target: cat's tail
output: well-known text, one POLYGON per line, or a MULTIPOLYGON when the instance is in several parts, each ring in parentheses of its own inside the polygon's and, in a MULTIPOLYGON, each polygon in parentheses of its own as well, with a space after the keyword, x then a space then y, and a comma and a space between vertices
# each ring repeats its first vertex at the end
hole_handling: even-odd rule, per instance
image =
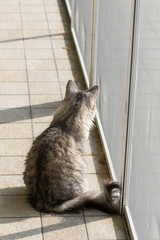
POLYGON ((103 180, 103 191, 98 192, 94 191, 89 191, 73 199, 65 201, 63 203, 50 206, 45 206, 45 210, 48 212, 63 213, 67 211, 71 211, 79 208, 84 207, 90 206, 108 213, 115 213, 119 214, 120 212, 120 187, 118 182, 116 182, 109 180, 103 180))

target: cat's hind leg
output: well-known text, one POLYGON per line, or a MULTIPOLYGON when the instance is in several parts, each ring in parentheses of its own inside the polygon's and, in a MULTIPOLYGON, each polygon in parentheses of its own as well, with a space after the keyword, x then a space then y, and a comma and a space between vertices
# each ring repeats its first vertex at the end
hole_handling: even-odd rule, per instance
POLYGON ((46 211, 49 212, 63 213, 64 212, 74 210, 81 207, 93 207, 97 209, 99 209, 108 213, 114 213, 119 214, 120 212, 120 188, 119 183, 109 180, 104 180, 103 184, 104 185, 103 190, 103 191, 98 192, 94 191, 89 191, 73 199, 66 201, 63 202, 63 203, 50 206, 46 205, 46 211))

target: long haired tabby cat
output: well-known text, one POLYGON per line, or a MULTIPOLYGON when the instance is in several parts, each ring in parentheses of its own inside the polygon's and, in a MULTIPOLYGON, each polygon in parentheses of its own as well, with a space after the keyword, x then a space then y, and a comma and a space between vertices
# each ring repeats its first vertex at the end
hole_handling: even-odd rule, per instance
POLYGON ((95 110, 96 98, 98 94, 98 86, 95 86, 90 89, 85 91, 79 90, 75 84, 70 80, 67 84, 65 97, 57 111, 49 127, 39 136, 35 140, 27 156, 25 164, 24 180, 31 197, 31 202, 35 209, 39 211, 62 213, 67 211, 76 209, 85 206, 91 206, 109 213, 119 213, 120 193, 120 188, 118 183, 110 180, 109 181, 103 180, 103 191, 99 192, 93 191, 88 191, 87 181, 85 173, 86 169, 85 163, 82 157, 82 151, 83 145, 89 134, 95 114, 95 110))

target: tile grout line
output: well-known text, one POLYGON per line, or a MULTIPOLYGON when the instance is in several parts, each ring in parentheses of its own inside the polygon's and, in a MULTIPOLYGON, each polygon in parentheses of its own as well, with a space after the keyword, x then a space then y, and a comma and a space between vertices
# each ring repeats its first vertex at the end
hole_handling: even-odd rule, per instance
MULTIPOLYGON (((34 140, 35 136, 34 137, 33 122, 32 111, 31 104, 30 89, 29 83, 28 70, 27 65, 26 52, 24 38, 23 22, 21 9, 21 5, 20 0, 19 0, 20 12, 21 19, 22 29, 22 33, 24 48, 25 61, 26 69, 27 84, 28 86, 28 93, 30 108, 31 123, 32 133, 32 141, 34 140)), ((40 211, 40 216, 39 214, 41 225, 41 235, 43 240, 44 240, 43 229, 42 220, 42 216, 40 211)))
POLYGON ((42 217, 42 213, 40 211, 40 217, 41 227, 42 239, 43 240, 44 240, 44 235, 43 226, 42 217))
POLYGON ((29 106, 30 112, 31 123, 32 135, 32 141, 34 138, 33 124, 32 113, 31 104, 30 89, 29 83, 28 72, 27 66, 26 55, 25 45, 24 38, 23 22, 22 17, 21 5, 20 0, 18 0, 20 12, 21 25, 22 29, 22 36, 23 42, 24 56, 25 66, 26 76, 28 91, 29 106))
POLYGON ((89 236, 87 227, 86 223, 85 214, 84 216, 84 211, 82 211, 83 213, 83 217, 86 231, 87 239, 89 240, 89 236))
POLYGON ((53 44, 51 36, 50 28, 49 27, 49 23, 48 19, 47 12, 44 0, 42 0, 43 2, 45 12, 46 20, 48 28, 48 30, 50 37, 49 37, 51 44, 53 56, 55 63, 55 71, 56 69, 58 79, 59 85, 61 96, 62 100, 63 99, 63 95, 61 86, 60 81, 59 73, 58 72, 58 68, 55 55, 53 44))
MULTIPOLYGON (((31 103, 30 90, 29 81, 28 72, 27 63, 26 56, 26 52, 24 38, 23 22, 21 9, 21 5, 20 0, 19 0, 20 12, 21 19, 22 31, 23 40, 24 48, 25 63, 26 69, 26 73, 27 83, 28 89, 28 93, 30 108, 31 125, 32 133, 32 141, 34 140, 34 136, 33 123, 32 111, 31 107, 31 103)), ((41 214, 40 212, 39 218, 40 216, 41 228, 41 233, 42 239, 44 239, 43 232, 42 219, 41 214)))

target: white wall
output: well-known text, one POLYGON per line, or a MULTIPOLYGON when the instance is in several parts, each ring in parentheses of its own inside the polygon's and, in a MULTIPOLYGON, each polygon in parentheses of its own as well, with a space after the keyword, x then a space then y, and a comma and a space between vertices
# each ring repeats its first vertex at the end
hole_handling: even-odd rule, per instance
POLYGON ((99 85, 100 89, 100 92, 97 105, 100 118, 112 162, 116 177, 119 181, 121 180, 122 156, 124 132, 125 112, 126 93, 127 89, 128 73, 129 64, 130 56, 130 44, 129 40, 130 32, 131 6, 131 0, 126 1, 126 0, 121 1, 117 0, 115 1, 99 0, 98 17, 98 30, 96 34, 97 44, 97 55, 95 59, 95 66, 96 70, 95 79, 95 84, 99 85))
POLYGON ((77 1, 73 1, 72 6, 72 31, 74 38, 75 42, 79 52, 78 52, 81 59, 82 68, 84 73, 87 84, 88 85, 89 85, 90 71, 90 61, 91 51, 92 31, 92 2, 94 1, 86 0, 75 0, 77 1))
POLYGON ((132 155, 132 162, 129 192, 129 200, 128 204, 132 218, 137 234, 139 240, 144 240, 160 239, 160 160, 160 1, 144 0, 141 3, 140 35, 137 74, 138 72, 136 95, 134 125, 133 138, 132 142, 133 146, 132 155))
POLYGON ((90 85, 91 55, 91 43, 93 38, 92 25, 93 3, 96 2, 96 21, 94 54, 94 63, 93 76, 94 84, 98 84, 100 88, 100 92, 97 104, 98 112, 100 119, 100 125, 103 132, 104 142, 107 142, 107 153, 110 160, 110 166, 119 182, 122 176, 124 152, 124 143, 126 126, 127 100, 128 89, 135 100, 135 115, 133 117, 133 138, 129 138, 127 149, 131 149, 131 158, 127 157, 127 162, 126 166, 131 164, 131 172, 126 168, 125 188, 129 190, 124 198, 130 223, 133 221, 132 230, 135 230, 139 240, 156 240, 160 239, 160 156, 160 0, 116 0, 112 1, 106 0, 98 0, 94 1, 84 0, 72 0, 72 32, 76 45, 87 84, 90 85), (138 66, 135 70, 131 64, 131 46, 133 38, 132 31, 133 7, 135 2, 141 3, 142 7, 140 22, 140 32, 139 47, 139 51, 133 48, 133 55, 138 54, 138 66), (132 78, 131 90, 128 86, 131 70, 135 71, 134 77, 137 73, 137 81, 136 94, 132 88, 134 79, 132 78))

